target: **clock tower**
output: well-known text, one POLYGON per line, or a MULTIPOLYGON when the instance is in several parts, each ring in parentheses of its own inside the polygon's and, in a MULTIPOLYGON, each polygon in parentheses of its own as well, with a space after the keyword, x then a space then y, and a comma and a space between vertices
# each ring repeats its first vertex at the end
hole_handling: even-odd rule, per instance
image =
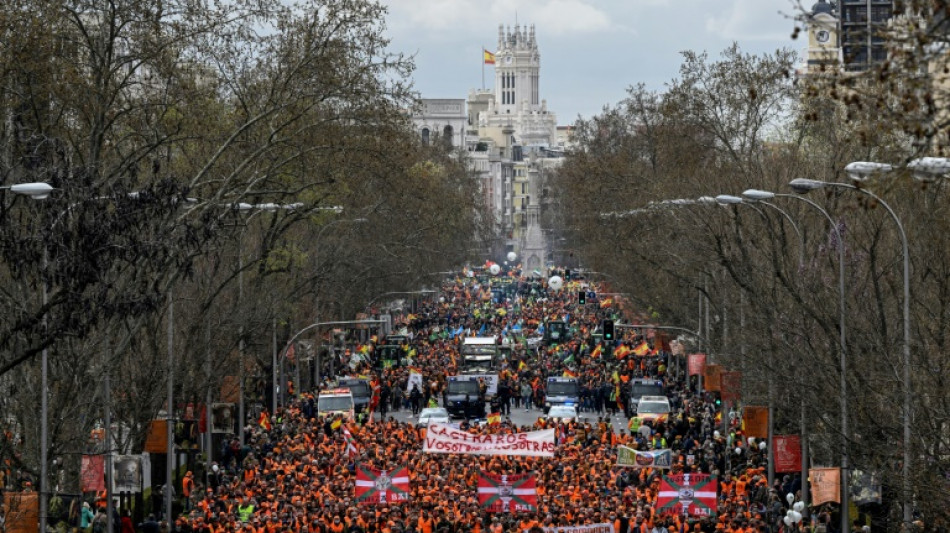
POLYGON ((538 50, 534 26, 521 28, 517 23, 513 30, 500 25, 498 36, 498 49, 495 55, 495 107, 501 115, 509 115, 524 111, 528 111, 540 104, 539 87, 540 56, 538 50))
POLYGON ((807 61, 806 70, 808 74, 818 74, 824 71, 835 70, 840 63, 840 45, 838 31, 838 17, 833 6, 825 0, 818 0, 807 17, 808 40, 807 61))

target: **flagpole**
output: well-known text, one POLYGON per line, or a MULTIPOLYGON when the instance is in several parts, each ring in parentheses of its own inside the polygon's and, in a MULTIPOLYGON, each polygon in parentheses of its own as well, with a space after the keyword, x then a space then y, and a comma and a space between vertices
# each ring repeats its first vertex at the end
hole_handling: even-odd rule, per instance
POLYGON ((485 74, 484 70, 485 60, 485 51, 486 49, 482 45, 483 51, 483 57, 481 63, 482 84, 481 85, 482 90, 486 89, 485 88, 485 74))

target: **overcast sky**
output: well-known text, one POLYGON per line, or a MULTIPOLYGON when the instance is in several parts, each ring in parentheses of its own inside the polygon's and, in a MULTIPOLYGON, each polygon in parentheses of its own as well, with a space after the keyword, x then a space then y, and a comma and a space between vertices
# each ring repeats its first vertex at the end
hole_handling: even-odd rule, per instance
MULTIPOLYGON (((481 48, 497 49, 498 24, 513 25, 535 25, 541 60, 541 98, 547 100, 549 110, 556 112, 559 125, 569 125, 580 115, 588 118, 600 112, 604 105, 612 105, 624 98, 627 87, 642 82, 652 89, 663 90, 664 84, 677 76, 683 50, 705 51, 715 57, 735 40, 744 52, 765 53, 787 46, 800 53, 805 48, 805 39, 791 40, 795 23, 789 17, 797 12, 795 0, 381 0, 389 9, 386 32, 392 38, 391 49, 415 55, 414 85, 424 98, 466 98, 470 89, 482 87, 481 48)), ((491 88, 495 70, 489 65, 485 65, 485 85, 491 88)))

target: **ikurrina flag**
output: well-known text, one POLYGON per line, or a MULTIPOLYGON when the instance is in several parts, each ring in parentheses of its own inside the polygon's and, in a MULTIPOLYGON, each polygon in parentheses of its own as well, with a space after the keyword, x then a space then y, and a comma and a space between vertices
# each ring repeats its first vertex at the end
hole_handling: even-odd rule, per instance
POLYGON ((713 516, 717 509, 717 477, 706 474, 684 474, 663 477, 655 506, 660 513, 685 514, 696 516, 713 516))
POLYGON ((409 478, 407 468, 401 467, 391 471, 379 470, 363 465, 357 465, 356 472, 355 499, 360 504, 368 505, 407 502, 409 498, 409 478))
POLYGON ((497 475, 480 473, 478 484, 478 495, 480 505, 488 512, 535 512, 537 508, 537 494, 535 478, 532 474, 510 475, 497 475))

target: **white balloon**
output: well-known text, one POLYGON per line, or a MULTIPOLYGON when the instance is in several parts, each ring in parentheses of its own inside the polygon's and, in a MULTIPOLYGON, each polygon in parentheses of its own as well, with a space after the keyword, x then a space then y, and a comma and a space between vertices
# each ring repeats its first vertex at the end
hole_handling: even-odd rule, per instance
POLYGON ((794 511, 801 512, 804 508, 804 502, 800 501, 794 503, 793 507, 794 511))
POLYGON ((550 288, 556 291, 559 290, 563 287, 563 279, 559 276, 553 276, 548 280, 548 284, 550 288))
POLYGON ((720 432, 717 430, 716 429, 713 433, 714 438, 718 439, 719 437, 720 439, 720 432))
POLYGON ((788 526, 790 526, 792 522, 791 521, 790 517, 786 516, 787 517, 783 517, 783 522, 788 526))
POLYGON ((753 437, 748 437, 747 441, 750 446, 754 445, 755 441, 755 438, 753 437))
POLYGON ((796 511, 792 511, 792 513, 791 518, 793 522, 797 523, 801 521, 802 519, 802 514, 796 511))
POLYGON ((499 265, 497 264, 492 264, 489 269, 492 275, 497 275, 500 271, 501 270, 499 265))
POLYGON ((794 501, 794 494, 790 493, 788 493, 786 497, 786 499, 789 505, 791 505, 794 501))
POLYGON ((443 296, 439 298, 439 302, 442 303, 446 302, 445 301, 445 297, 443 296))
POLYGON ((764 451, 767 447, 767 443, 763 441, 762 440, 759 444, 759 449, 764 451))
POLYGON ((512 251, 513 252, 508 252, 507 256, 507 260, 510 262, 514 262, 517 258, 517 254, 516 253, 512 251))
POLYGON ((742 451, 743 450, 739 447, 736 447, 735 450, 735 454, 737 455, 741 455, 742 451))

